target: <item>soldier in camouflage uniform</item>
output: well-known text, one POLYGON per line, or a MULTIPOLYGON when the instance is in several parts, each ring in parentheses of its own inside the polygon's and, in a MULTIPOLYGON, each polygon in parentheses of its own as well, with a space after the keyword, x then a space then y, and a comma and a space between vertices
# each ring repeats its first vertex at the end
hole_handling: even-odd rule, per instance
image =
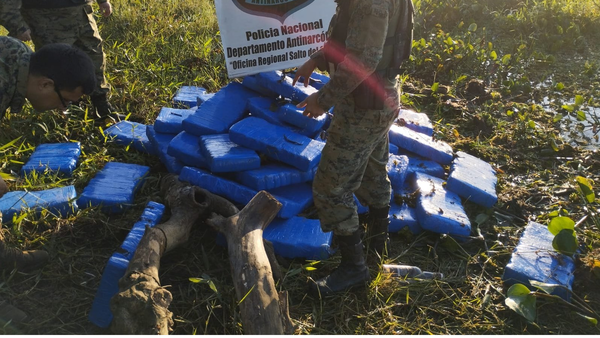
POLYGON ((327 139, 313 184, 313 195, 323 232, 333 231, 341 252, 341 263, 330 275, 311 284, 310 290, 315 294, 326 295, 366 283, 370 278, 363 251, 361 235, 354 194, 362 204, 369 207, 370 221, 367 227, 372 248, 381 256, 386 248, 391 191, 391 185, 387 175, 386 166, 389 156, 388 132, 398 114, 399 97, 396 87, 396 76, 387 76, 385 70, 387 66, 383 60, 384 46, 389 31, 399 18, 398 0, 338 0, 338 8, 329 28, 327 44, 297 70, 294 82, 301 77, 307 80, 316 68, 329 71, 330 81, 297 106, 305 109, 304 114, 313 117, 320 116, 331 107, 335 106, 333 119, 327 133, 327 139), (337 39, 333 38, 338 33, 341 9, 345 5, 349 15, 347 29, 337 39))
MULTIPOLYGON (((94 18, 91 0, 2 0, 3 4, 0 8, 0 20, 9 31, 16 30, 15 36, 29 26, 32 40, 37 49, 51 43, 66 43, 74 46, 82 50, 91 58, 95 65, 97 80, 97 87, 91 95, 91 100, 96 112, 97 118, 103 118, 109 116, 114 109, 109 103, 107 99, 110 88, 104 75, 106 63, 105 55, 103 51, 102 40, 98 30, 97 24, 94 18)), ((102 15, 106 17, 110 16, 112 12, 112 6, 108 0, 97 0, 102 15)))
MULTIPOLYGON (((34 54, 23 42, 10 37, 0 36, 0 122, 8 108, 13 113, 19 113, 27 98, 35 110, 41 111, 59 108, 66 109, 68 102, 78 100, 82 95, 91 93, 95 87, 96 83, 93 63, 87 55, 78 49, 66 44, 51 44, 39 49, 34 54)), ((0 270, 6 270, 32 268, 39 266, 47 261, 49 255, 43 251, 23 251, 6 247, 2 240, 2 235, 0 231, 0 270)), ((0 176, 0 197, 9 190, 0 176)), ((2 221, 0 212, 0 230, 2 221)))

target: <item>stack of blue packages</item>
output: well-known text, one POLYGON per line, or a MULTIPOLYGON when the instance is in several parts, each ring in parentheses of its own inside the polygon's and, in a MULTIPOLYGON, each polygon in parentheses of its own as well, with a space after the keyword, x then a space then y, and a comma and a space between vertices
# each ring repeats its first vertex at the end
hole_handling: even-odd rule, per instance
POLYGON ((42 173, 47 170, 51 172, 57 172, 66 176, 71 176, 77 164, 78 159, 81 153, 81 147, 79 142, 74 142, 70 143, 42 144, 38 146, 30 157, 28 161, 21 169, 20 174, 23 176, 29 174, 34 171, 40 173, 42 173))
POLYGON ((165 209, 164 205, 154 202, 149 202, 146 207, 139 221, 135 223, 118 251, 111 256, 104 270, 100 284, 95 296, 88 318, 95 325, 102 328, 107 328, 112 321, 113 315, 110 309, 110 299, 119 292, 118 282, 124 275, 139 243, 145 232, 146 227, 153 227, 158 224, 162 217, 165 209))

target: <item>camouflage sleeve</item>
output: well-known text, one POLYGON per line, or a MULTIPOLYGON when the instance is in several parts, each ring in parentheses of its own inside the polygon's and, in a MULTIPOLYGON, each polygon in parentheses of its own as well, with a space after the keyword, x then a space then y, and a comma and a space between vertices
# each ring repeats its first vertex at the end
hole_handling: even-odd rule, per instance
MULTIPOLYGON (((327 64, 326 58, 324 53, 327 43, 327 41, 324 47, 314 53, 310 55, 310 58, 314 60, 316 63, 317 68, 322 71, 327 71, 329 70, 327 64)), ((339 5, 336 9, 336 12, 332 18, 329 25, 327 33, 327 36, 330 37, 338 15, 339 5)))
POLYGON ((10 36, 15 36, 28 30, 29 28, 23 19, 20 12, 21 4, 21 0, 2 0, 0 3, 0 24, 4 26, 9 32, 10 36))
POLYGON ((0 75, 2 75, 0 78, 0 122, 4 116, 5 113, 8 108, 10 103, 10 99, 6 93, 8 92, 8 88, 9 84, 2 71, 0 69, 0 75))
POLYGON ((323 109, 328 109, 345 97, 351 94, 354 89, 374 72, 383 54, 383 48, 387 34, 390 12, 389 1, 381 0, 362 0, 353 2, 347 36, 345 43, 347 52, 345 59, 338 66, 330 81, 319 90, 318 103, 323 109))

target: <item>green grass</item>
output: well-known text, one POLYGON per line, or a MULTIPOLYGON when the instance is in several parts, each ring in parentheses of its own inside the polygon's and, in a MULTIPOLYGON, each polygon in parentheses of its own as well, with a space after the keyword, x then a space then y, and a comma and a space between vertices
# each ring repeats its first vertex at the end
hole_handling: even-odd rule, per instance
MULTIPOLYGON (((561 210, 576 220, 589 216, 576 230, 584 251, 578 260, 574 291, 600 313, 599 279, 591 267, 600 260, 598 203, 586 204, 575 191, 574 177, 579 174, 596 182, 595 191, 599 195, 600 161, 597 154, 578 147, 594 140, 563 139, 565 131, 577 131, 576 126, 561 125, 556 118, 569 113, 563 106, 583 95, 584 102, 576 108, 590 115, 599 104, 598 41, 600 8, 595 1, 447 1, 415 0, 418 11, 412 60, 406 64, 403 103, 428 114, 435 123, 435 136, 468 153, 483 158, 499 170, 499 204, 489 211, 466 202, 465 206, 475 229, 476 224, 483 235, 460 245, 434 234, 394 234, 392 254, 384 263, 416 264, 424 270, 443 272, 444 280, 407 283, 381 274, 377 263, 370 263, 372 282, 365 288, 320 300, 306 295, 306 281, 324 276, 339 263, 339 256, 315 264, 299 260, 281 260, 284 277, 276 286, 290 293, 290 313, 298 334, 598 334, 599 330, 561 304, 539 300, 537 321, 530 323, 506 307, 501 276, 527 219, 547 224, 550 212, 561 210), (481 80, 490 97, 475 99, 466 87, 471 79, 481 80)), ((39 190, 74 184, 79 193, 107 161, 120 161, 151 166, 150 177, 136 198, 134 207, 122 215, 110 217, 94 209, 81 210, 71 218, 59 219, 46 212, 39 217, 24 213, 14 225, 3 229, 8 244, 24 249, 46 249, 52 257, 45 269, 34 273, 6 273, 0 284, 0 297, 27 312, 32 319, 29 324, 0 326, 0 332, 31 334, 108 334, 86 320, 106 262, 124 238, 148 201, 162 201, 157 184, 166 171, 157 158, 108 142, 101 131, 108 126, 86 119, 86 101, 66 115, 56 112, 37 114, 28 106, 21 115, 10 114, 0 125, 0 172, 12 190, 39 190), (72 141, 82 142, 81 160, 71 179, 41 174, 19 179, 17 173, 37 144, 72 141)), ((215 92, 228 82, 213 2, 204 0, 130 1, 115 0, 113 17, 99 19, 108 61, 107 77, 113 88, 111 102, 133 120, 151 124, 181 85, 198 85, 215 92)), ((188 243, 162 258, 161 281, 173 293, 174 334, 243 334, 226 249, 215 244, 216 234, 201 221, 194 229, 188 243), (191 277, 200 277, 215 284, 190 282, 191 277)))

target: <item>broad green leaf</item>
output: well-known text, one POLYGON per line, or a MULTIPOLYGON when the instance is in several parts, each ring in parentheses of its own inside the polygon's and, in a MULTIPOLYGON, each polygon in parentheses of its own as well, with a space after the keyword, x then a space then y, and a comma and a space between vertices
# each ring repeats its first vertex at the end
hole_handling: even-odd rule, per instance
POLYGON ((573 112, 575 109, 574 105, 562 105, 562 109, 563 109, 569 112, 573 112))
POLYGON ((437 82, 435 82, 431 87, 431 89, 433 93, 437 93, 439 87, 439 83, 437 82))
POLYGON ((576 252, 578 244, 576 236, 574 230, 568 229, 563 229, 554 237, 552 245, 555 250, 566 255, 571 256, 576 252))
POLYGON ((505 304, 511 309, 531 322, 535 321, 536 315, 536 300, 535 296, 531 295, 529 290, 524 284, 517 283, 510 287, 507 293, 507 297, 505 300, 505 304))
POLYGON ((305 270, 308 271, 313 271, 318 269, 313 267, 312 267, 308 266, 310 267, 306 267, 305 270))
POLYGON ((580 121, 584 121, 586 120, 586 116, 585 112, 584 112, 580 110, 579 110, 575 113, 577 113, 577 119, 580 121))
POLYGON ((598 320, 596 318, 584 315, 578 312, 576 312, 577 314, 587 320, 588 320, 589 323, 595 326, 598 324, 598 320))
POLYGON ((204 281, 202 278, 194 277, 190 277, 189 280, 190 282, 195 283, 200 283, 204 281))
POLYGON ((476 23, 472 23, 468 28, 468 31, 473 32, 475 32, 477 29, 477 25, 476 23))
POLYGON ((589 203, 593 203, 595 200, 595 195, 592 187, 588 179, 584 177, 580 176, 575 177, 579 187, 579 188, 586 199, 589 203))
POLYGON ((529 120, 528 123, 528 127, 534 129, 536 126, 534 121, 533 120, 529 120))
POLYGON ((461 76, 455 80, 455 84, 456 82, 457 84, 465 80, 468 77, 465 75, 463 75, 461 76))
POLYGON ((576 95, 575 98, 575 105, 580 106, 584 103, 584 99, 582 95, 576 95))
POLYGON ((564 84, 561 82, 560 82, 556 84, 555 87, 556 90, 561 91, 564 89, 564 84))
POLYGON ((504 65, 508 65, 511 59, 512 55, 511 54, 507 54, 502 57, 502 64, 504 65))
POLYGON ((571 218, 567 217, 561 217, 563 216, 559 217, 556 217, 551 220, 548 226, 548 230, 554 235, 556 236, 561 230, 566 229, 574 230, 574 227, 575 223, 571 218))
POLYGON ((555 210, 551 212, 546 216, 551 217, 555 217, 559 216, 559 212, 556 210, 555 210))
POLYGON ((492 60, 496 60, 497 58, 497 53, 495 51, 491 51, 490 53, 490 57, 492 60))
POLYGON ((553 123, 556 123, 563 119, 563 115, 561 114, 556 114, 553 119, 553 123))
POLYGON ((543 291, 548 294, 552 294, 556 288, 562 288, 564 287, 558 284, 545 283, 534 280, 529 280, 529 282, 532 286, 542 290, 543 291))
POLYGON ((507 110, 506 114, 508 115, 506 116, 512 116, 514 113, 515 112, 511 110, 507 110))

